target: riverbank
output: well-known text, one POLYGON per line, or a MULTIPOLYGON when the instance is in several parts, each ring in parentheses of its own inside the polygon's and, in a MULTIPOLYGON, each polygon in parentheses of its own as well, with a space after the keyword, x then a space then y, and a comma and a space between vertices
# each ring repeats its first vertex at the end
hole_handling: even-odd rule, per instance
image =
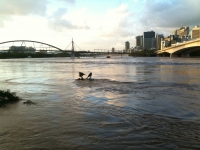
MULTIPOLYGON (((45 58, 60 57, 71 57, 71 53, 59 53, 55 54, 51 53, 53 54, 41 53, 0 53, 0 59, 8 59, 23 58, 45 58)), ((78 57, 92 57, 95 55, 91 54, 89 54, 85 55, 80 53, 82 52, 75 52, 75 56, 78 57)))
MULTIPOLYGON (((157 56, 156 51, 158 50, 140 50, 142 51, 137 51, 129 54, 129 56, 138 57, 156 57, 157 56)), ((196 58, 200 57, 200 51, 196 51, 192 52, 189 54, 191 58, 192 57, 196 58)), ((160 56, 169 57, 170 57, 170 54, 168 53, 166 53, 160 56)), ((176 56, 180 57, 182 56, 182 55, 181 53, 176 56)))
POLYGON ((17 58, 44 58, 59 57, 71 57, 71 55, 69 54, 64 53, 52 54, 36 53, 35 54, 29 53, 0 53, 0 59, 4 59, 17 58))

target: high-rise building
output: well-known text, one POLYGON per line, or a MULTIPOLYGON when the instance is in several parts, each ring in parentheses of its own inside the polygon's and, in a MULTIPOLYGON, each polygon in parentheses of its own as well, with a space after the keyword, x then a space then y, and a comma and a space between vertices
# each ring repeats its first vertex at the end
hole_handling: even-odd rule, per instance
POLYGON ((130 45, 129 41, 126 41, 125 44, 125 51, 128 51, 129 47, 130 49, 130 45))
POLYGON ((179 37, 188 36, 189 34, 189 27, 187 26, 184 26, 180 27, 180 28, 175 30, 174 33, 174 35, 178 35, 179 37))
POLYGON ((144 47, 143 46, 143 36, 142 35, 140 36, 136 36, 136 46, 144 47))
POLYGON ((179 35, 170 35, 170 44, 176 44, 177 42, 181 42, 181 38, 180 40, 179 35))
POLYGON ((200 27, 198 26, 194 26, 196 27, 192 29, 191 35, 192 37, 191 36, 192 39, 199 38, 200 38, 200 27))
POLYGON ((175 31, 174 29, 174 34, 172 35, 179 35, 178 30, 180 29, 176 29, 175 31))
POLYGON ((160 50, 161 48, 161 42, 163 38, 164 40, 164 38, 163 34, 156 34, 156 49, 160 50))
POLYGON ((156 47, 155 32, 153 31, 146 31, 148 32, 144 32, 144 37, 143 35, 144 39, 143 37, 143 43, 144 49, 147 49, 156 48, 156 47))
POLYGON ((115 48, 113 46, 112 51, 113 54, 115 52, 115 48))

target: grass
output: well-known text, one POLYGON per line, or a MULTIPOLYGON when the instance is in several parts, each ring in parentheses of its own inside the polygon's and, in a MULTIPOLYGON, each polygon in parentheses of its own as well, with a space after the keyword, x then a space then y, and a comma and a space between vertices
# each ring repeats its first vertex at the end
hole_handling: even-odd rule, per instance
POLYGON ((8 89, 7 91, 1 90, 0 91, 0 107, 1 107, 9 103, 13 103, 17 102, 21 100, 22 99, 15 95, 17 94, 14 92, 12 92, 8 89))

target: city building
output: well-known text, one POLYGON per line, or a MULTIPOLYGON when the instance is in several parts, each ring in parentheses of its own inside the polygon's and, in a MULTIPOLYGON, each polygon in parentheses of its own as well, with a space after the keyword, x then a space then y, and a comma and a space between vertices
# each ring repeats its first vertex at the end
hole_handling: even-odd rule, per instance
POLYGON ((167 47, 169 47, 170 43, 170 41, 169 40, 165 40, 165 39, 161 41, 161 50, 167 47))
POLYGON ((179 38, 179 35, 170 35, 170 44, 176 44, 177 42, 181 42, 181 38, 179 38))
POLYGON ((130 48, 130 44, 129 41, 126 41, 125 44, 125 49, 126 53, 130 48))
POLYGON ((47 50, 39 50, 39 53, 47 54, 47 50))
POLYGON ((143 47, 139 46, 134 46, 136 47, 132 48, 132 52, 136 52, 144 50, 143 49, 143 47))
POLYGON ((115 48, 113 46, 112 51, 113 54, 115 52, 115 48))
POLYGON ((30 46, 31 47, 26 47, 26 49, 24 53, 36 53, 36 49, 30 46))
POLYGON ((187 26, 183 27, 181 27, 180 30, 179 36, 188 36, 189 34, 189 27, 187 26))
POLYGON ((180 27, 180 28, 175 30, 174 33, 174 35, 178 35, 180 37, 184 36, 188 36, 189 34, 189 27, 187 26, 184 26, 180 27))
POLYGON ((16 53, 35 53, 36 49, 32 47, 20 46, 13 46, 9 47, 9 52, 16 53))
POLYGON ((142 35, 140 36, 136 36, 136 46, 140 46, 143 47, 143 36, 142 35))
POLYGON ((200 27, 198 26, 196 26, 192 29, 191 34, 191 38, 193 39, 200 38, 200 27))
POLYGON ((0 53, 8 53, 8 50, 0 50, 0 53))
POLYGON ((161 49, 161 42, 163 38, 164 40, 164 35, 162 34, 156 34, 156 49, 159 50, 161 49))
POLYGON ((144 32, 143 39, 143 45, 144 49, 151 49, 156 47, 155 32, 153 31, 146 31, 148 32, 144 32))

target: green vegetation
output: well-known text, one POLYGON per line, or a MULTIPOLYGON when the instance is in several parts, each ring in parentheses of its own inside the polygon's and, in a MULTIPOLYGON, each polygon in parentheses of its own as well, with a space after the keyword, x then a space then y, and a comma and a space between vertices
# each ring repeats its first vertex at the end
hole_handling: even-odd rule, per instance
POLYGON ((4 91, 0 90, 0 107, 5 105, 5 104, 18 102, 18 101, 22 99, 20 98, 17 96, 16 97, 16 93, 9 91, 11 90, 4 91))
POLYGON ((137 51, 130 54, 129 55, 129 56, 140 57, 155 57, 156 56, 156 52, 155 54, 156 50, 140 50, 142 51, 137 51))

